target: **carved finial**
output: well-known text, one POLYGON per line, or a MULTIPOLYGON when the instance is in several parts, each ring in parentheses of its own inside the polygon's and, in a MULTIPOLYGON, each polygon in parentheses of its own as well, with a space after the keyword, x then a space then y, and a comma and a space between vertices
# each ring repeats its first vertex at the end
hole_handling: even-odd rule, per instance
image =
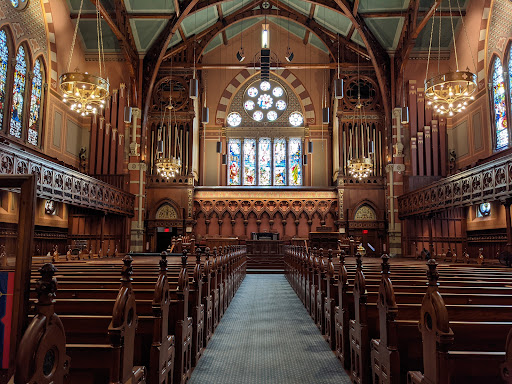
POLYGON ((382 269, 381 273, 384 275, 389 275, 390 267, 389 261, 390 257, 386 254, 383 254, 381 257, 382 262, 381 265, 382 269))
POLYGON ((188 252, 185 248, 183 251, 183 253, 181 257, 182 263, 182 267, 186 267, 187 263, 187 261, 188 255, 187 257, 188 252))
POLYGON ((324 257, 323 252, 324 252, 323 248, 319 248, 318 253, 319 251, 319 258, 322 259, 323 259, 323 255, 324 257))
POLYGON ((209 260, 210 256, 210 248, 208 247, 206 247, 205 252, 206 256, 206 260, 209 260))
POLYGON ((334 250, 330 249, 328 251, 328 259, 330 263, 332 260, 333 255, 333 251, 334 250))
POLYGON ((438 264, 435 259, 431 259, 427 261, 428 272, 427 270, 428 285, 431 286, 438 286, 439 284, 438 285, 439 274, 437 270, 437 266, 438 264))
POLYGON ((121 281, 124 282, 128 282, 132 281, 133 269, 132 265, 133 259, 130 255, 127 254, 122 260, 124 265, 123 266, 121 274, 122 276, 121 281))
POLYGON ((167 257, 167 253, 168 252, 165 251, 161 252, 161 258, 159 262, 160 270, 161 272, 165 272, 167 269, 168 264, 167 257))
POLYGON ((217 247, 214 247, 213 250, 213 257, 216 258, 217 256, 217 247))
POLYGON ((38 304, 51 304, 56 295, 57 287, 57 280, 53 277, 58 270, 54 265, 50 263, 45 263, 39 270, 40 275, 41 273, 41 278, 37 281, 35 289, 38 297, 38 304))
POLYGON ((342 249, 340 252, 339 259, 340 257, 340 262, 343 266, 345 264, 345 260, 346 254, 344 250, 342 249))
POLYGON ((218 252, 221 257, 223 254, 223 247, 221 246, 218 247, 218 252))
POLYGON ((362 267, 362 255, 358 252, 356 255, 356 261, 357 269, 361 269, 362 267))
POLYGON ((201 262, 201 255, 202 251, 201 248, 198 248, 196 251, 196 264, 200 264, 201 262))

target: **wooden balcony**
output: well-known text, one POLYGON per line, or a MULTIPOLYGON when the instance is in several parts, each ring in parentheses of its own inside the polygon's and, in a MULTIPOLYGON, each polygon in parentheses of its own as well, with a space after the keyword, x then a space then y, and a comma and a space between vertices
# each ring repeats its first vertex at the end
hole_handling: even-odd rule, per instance
POLYGON ((134 212, 134 195, 113 186, 105 182, 66 167, 18 148, 12 145, 1 143, 0 148, 0 174, 16 175, 31 174, 36 174, 37 184, 37 197, 56 201, 60 201, 70 205, 79 206, 96 210, 124 215, 133 216, 134 212))
POLYGON ((512 153, 506 155, 452 176, 447 177, 426 187, 421 188, 398 197, 399 218, 404 218, 409 216, 429 214, 447 209, 474 205, 480 203, 506 199, 512 196, 512 153))

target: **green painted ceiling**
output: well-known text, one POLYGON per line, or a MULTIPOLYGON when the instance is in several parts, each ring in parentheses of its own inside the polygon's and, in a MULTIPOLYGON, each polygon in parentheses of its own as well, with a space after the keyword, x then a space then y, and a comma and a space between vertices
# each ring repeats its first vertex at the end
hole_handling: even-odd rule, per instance
MULTIPOLYGON (((410 0, 360 0, 358 11, 365 16, 367 25, 385 49, 391 52, 395 51, 405 18, 401 15, 408 10, 410 0), (383 12, 395 13, 394 15, 380 16, 383 12), (369 13, 380 13, 370 17, 369 13)), ((162 13, 169 14, 174 12, 174 0, 123 0, 128 13, 135 16, 129 20, 138 52, 144 54, 150 47, 164 27, 168 19, 159 17, 162 13), (144 13, 143 17, 136 16, 144 13)), ((351 21, 343 15, 319 5, 315 5, 313 17, 317 23, 335 33, 347 36, 352 27, 351 21)), ((181 25, 185 38, 189 38, 216 23, 220 19, 216 6, 211 6, 187 17, 181 25)), ((81 19, 79 30, 86 50, 93 51, 97 49, 95 19, 81 19)), ((306 29, 301 25, 270 16, 271 22, 286 30, 290 27, 290 32, 302 39, 305 35, 306 29)), ((283 5, 291 7, 303 15, 311 14, 312 3, 300 0, 279 0, 283 5)), ((105 51, 119 52, 119 45, 109 27, 103 22, 104 42, 105 51)), ((253 0, 230 0, 220 4, 224 17, 233 13, 253 0)), ((259 21, 257 17, 231 26, 225 30, 229 40, 240 34, 240 27, 247 29, 259 21)), ((449 17, 442 17, 442 28, 441 49, 449 49, 451 42, 451 30, 449 26, 449 17)), ((417 39, 415 50, 428 50, 431 23, 429 23, 417 39)), ((326 45, 314 34, 310 34, 309 43, 327 53, 326 45)), ((72 14, 77 14, 82 0, 66 0, 72 14)), ((454 14, 458 14, 457 0, 442 0, 441 9, 446 10, 450 1, 454 10, 454 14)), ((90 0, 83 0, 83 13, 94 13, 94 6, 90 0)), ((209 52, 222 42, 222 38, 218 36, 209 43, 205 52, 209 52)), ((420 11, 427 11, 432 5, 434 0, 420 0, 420 11)), ((112 11, 114 7, 114 0, 100 0, 106 9, 112 11)), ((177 32, 172 38, 169 46, 174 46, 183 40, 177 32)), ((350 39, 360 45, 364 45, 358 33, 355 30, 350 39)), ((466 7, 468 0, 459 0, 462 10, 466 7)), ((434 31, 434 45, 437 49, 437 31, 434 31)), ((183 4, 187 0, 178 0, 183 4)), ((438 25, 436 17, 436 29, 438 25)))

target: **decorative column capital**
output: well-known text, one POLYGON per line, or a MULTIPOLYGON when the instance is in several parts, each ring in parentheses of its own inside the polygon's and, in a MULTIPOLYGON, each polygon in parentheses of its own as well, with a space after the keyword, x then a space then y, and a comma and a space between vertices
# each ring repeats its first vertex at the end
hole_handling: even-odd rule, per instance
POLYGON ((386 171, 387 173, 392 172, 396 172, 400 173, 405 171, 405 165, 403 164, 390 164, 386 165, 386 171))

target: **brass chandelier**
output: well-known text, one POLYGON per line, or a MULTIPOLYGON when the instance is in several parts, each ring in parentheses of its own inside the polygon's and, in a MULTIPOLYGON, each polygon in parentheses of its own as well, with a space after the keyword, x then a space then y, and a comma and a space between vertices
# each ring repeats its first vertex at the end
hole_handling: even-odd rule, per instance
POLYGON ((87 72, 79 72, 77 68, 74 72, 70 72, 70 67, 83 5, 83 0, 81 0, 80 7, 75 28, 68 60, 67 72, 60 76, 60 88, 63 94, 62 101, 70 106, 71 110, 76 112, 82 116, 86 116, 90 114, 96 114, 100 110, 104 108, 106 98, 109 96, 109 83, 108 79, 103 78, 103 72, 106 72, 105 67, 101 18, 99 8, 96 2, 96 15, 97 29, 98 49, 99 75, 94 75, 87 72))
MULTIPOLYGON (((435 14, 432 22, 426 74, 425 79, 425 96, 428 101, 428 105, 432 106, 435 112, 441 115, 446 115, 451 116, 466 109, 468 103, 475 99, 473 95, 477 88, 477 75, 468 69, 464 71, 459 70, 459 65, 453 20, 451 0, 448 0, 449 8, 451 27, 455 58, 457 70, 445 73, 439 73, 441 26, 441 16, 438 17, 439 21, 439 35, 438 70, 437 74, 429 78, 428 77, 434 26, 435 22, 435 14)), ((458 8, 469 49, 471 53, 474 65, 475 64, 459 2, 457 1, 458 8)))
POLYGON ((171 75, 169 79, 169 103, 165 109, 164 109, 161 122, 162 132, 164 132, 165 111, 169 109, 168 123, 167 127, 168 131, 166 141, 164 137, 160 137, 158 143, 159 151, 162 154, 155 160, 155 165, 158 175, 167 179, 173 178, 181 174, 182 165, 178 149, 181 145, 178 139, 178 129, 175 117, 174 132, 174 140, 173 151, 171 147, 172 111, 174 108, 172 100, 172 92, 173 88, 172 75, 172 67, 171 70, 171 75))

